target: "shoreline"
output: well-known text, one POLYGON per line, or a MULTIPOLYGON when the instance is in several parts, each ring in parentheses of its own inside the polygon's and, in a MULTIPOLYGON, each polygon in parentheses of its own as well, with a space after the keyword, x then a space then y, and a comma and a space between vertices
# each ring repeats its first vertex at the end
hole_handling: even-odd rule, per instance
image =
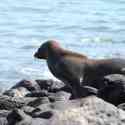
POLYGON ((94 125, 92 124, 100 125, 104 125, 104 118, 105 116, 105 121, 110 125, 112 125, 112 122, 123 125, 125 124, 125 116, 124 118, 125 112, 124 113, 125 102, 124 98, 125 96, 125 76, 116 74, 112 75, 105 76, 105 80, 102 82, 107 82, 106 86, 105 86, 99 90, 90 86, 80 86, 83 91, 81 97, 74 98, 72 94, 72 89, 65 85, 65 83, 64 83, 50 79, 44 80, 22 80, 0 95, 0 123, 6 125, 35 125, 36 123, 39 125, 43 124, 44 125, 49 125, 47 124, 54 125, 59 124, 66 125, 70 124, 71 125, 75 125, 72 123, 78 123, 81 125, 94 125), (106 115, 110 113, 110 117, 106 115), (93 115, 90 114, 93 113, 93 115), (102 115, 104 116, 100 117, 102 115))

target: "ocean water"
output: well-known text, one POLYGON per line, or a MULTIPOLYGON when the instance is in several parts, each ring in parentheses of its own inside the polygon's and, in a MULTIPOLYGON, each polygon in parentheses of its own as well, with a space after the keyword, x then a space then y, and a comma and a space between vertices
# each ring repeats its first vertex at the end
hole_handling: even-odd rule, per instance
POLYGON ((60 41, 61 46, 68 49, 81 53, 88 55, 91 58, 103 58, 118 57, 125 58, 125 0, 62 0, 14 0, 1 0, 0 5, 0 85, 4 88, 8 88, 10 87, 22 79, 39 79, 54 78, 48 69, 45 61, 43 60, 34 59, 33 54, 42 43, 49 39, 54 39, 60 41))

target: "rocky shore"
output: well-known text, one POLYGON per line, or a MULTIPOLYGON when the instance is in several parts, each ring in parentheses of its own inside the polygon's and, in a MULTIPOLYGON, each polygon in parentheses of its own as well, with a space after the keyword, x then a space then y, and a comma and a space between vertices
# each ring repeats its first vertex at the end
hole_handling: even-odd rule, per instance
POLYGON ((81 85, 82 92, 79 98, 73 98, 72 88, 68 86, 64 83, 52 80, 51 79, 47 80, 33 80, 35 81, 28 80, 24 80, 20 81, 11 88, 1 93, 0 98, 0 125, 57 125, 125 125, 125 114, 124 110, 125 96, 125 76, 116 74, 112 75, 105 76, 103 80, 97 81, 96 82, 101 85, 100 89, 85 85, 81 85))

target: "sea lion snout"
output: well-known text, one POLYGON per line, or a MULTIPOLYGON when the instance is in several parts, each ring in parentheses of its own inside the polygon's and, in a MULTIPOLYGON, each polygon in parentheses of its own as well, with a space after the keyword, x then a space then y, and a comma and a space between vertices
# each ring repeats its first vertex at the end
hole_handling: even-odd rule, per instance
POLYGON ((47 55, 45 54, 41 54, 38 52, 37 51, 34 55, 35 58, 42 59, 47 59, 47 55))
POLYGON ((46 50, 41 47, 35 52, 34 57, 40 59, 47 59, 48 56, 47 51, 48 50, 46 50))

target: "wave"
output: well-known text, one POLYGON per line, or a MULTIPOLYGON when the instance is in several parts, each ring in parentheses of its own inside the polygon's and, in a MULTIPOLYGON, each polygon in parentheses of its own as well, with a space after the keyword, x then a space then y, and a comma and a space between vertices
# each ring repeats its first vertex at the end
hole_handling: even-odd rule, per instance
POLYGON ((94 43, 113 43, 113 39, 108 37, 89 37, 91 38, 87 37, 89 38, 83 38, 81 41, 85 43, 93 42, 94 43))
POLYGON ((40 69, 36 69, 29 67, 28 67, 21 69, 21 71, 20 72, 25 75, 29 76, 33 79, 52 79, 57 80, 47 69, 43 71, 40 71, 40 69))

